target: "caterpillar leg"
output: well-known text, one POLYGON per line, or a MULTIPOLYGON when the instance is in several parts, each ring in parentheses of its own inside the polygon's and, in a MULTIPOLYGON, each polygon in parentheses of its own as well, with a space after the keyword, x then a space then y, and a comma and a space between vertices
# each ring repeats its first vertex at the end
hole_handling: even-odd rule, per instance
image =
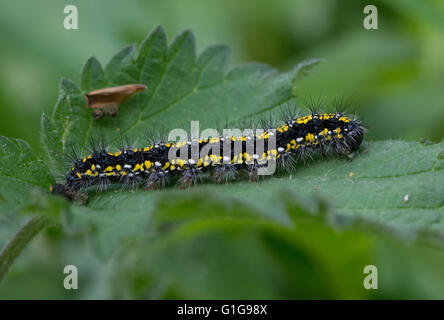
POLYGON ((167 184, 169 180, 166 172, 164 171, 156 171, 150 173, 146 181, 146 183, 144 189, 147 190, 151 190, 157 188, 164 188, 166 184, 167 184))
POLYGON ((296 166, 297 162, 296 156, 293 154, 289 152, 283 152, 285 153, 281 153, 279 158, 277 159, 277 163, 279 167, 283 168, 286 172, 290 172, 293 171, 296 166))
POLYGON ((250 183, 257 182, 258 182, 259 178, 258 172, 259 166, 256 164, 251 164, 253 165, 248 165, 248 175, 250 183))
POLYGON ((182 172, 182 176, 179 180, 179 188, 184 189, 185 189, 192 185, 192 184, 196 184, 198 180, 202 180, 202 174, 200 170, 196 167, 192 165, 190 165, 182 172))
POLYGON ((210 178, 213 183, 227 183, 227 182, 235 179, 237 172, 236 168, 234 165, 230 164, 223 164, 225 165, 220 165, 215 167, 212 173, 210 178))
POLYGON ((142 182, 143 181, 139 174, 132 173, 130 172, 123 178, 122 183, 123 183, 122 188, 125 189, 133 190, 137 188, 142 182))

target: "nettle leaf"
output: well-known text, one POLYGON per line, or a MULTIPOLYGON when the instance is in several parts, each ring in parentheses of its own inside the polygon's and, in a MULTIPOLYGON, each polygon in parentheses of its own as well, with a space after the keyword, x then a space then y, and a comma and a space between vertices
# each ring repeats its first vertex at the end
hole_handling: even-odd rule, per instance
POLYGON ((1 221, 0 226, 0 248, 3 248, 10 239, 30 218, 25 216, 20 216, 16 214, 20 209, 29 204, 31 191, 34 188, 40 188, 48 190, 54 181, 47 167, 43 161, 38 158, 27 143, 21 140, 7 138, 0 135, 0 147, 2 151, 0 153, 0 217, 1 221))
POLYGON ((37 233, 45 227, 46 223, 45 219, 35 218, 19 214, 20 211, 31 202, 31 194, 34 189, 42 189, 49 190, 49 187, 54 184, 54 180, 50 173, 48 168, 44 162, 38 158, 27 143, 18 139, 11 139, 1 136, 0 137, 0 247, 1 252, 0 259, 0 281, 14 259, 20 252, 37 233))
MULTIPOLYGON (((311 211, 294 205, 289 214, 294 217, 294 226, 288 227, 272 222, 253 220, 231 216, 224 219, 202 219, 190 221, 155 238, 141 239, 128 243, 118 255, 113 277, 111 294, 112 298, 161 299, 257 299, 411 299, 438 299, 443 297, 444 279, 441 271, 444 266, 444 252, 417 244, 403 244, 377 226, 364 225, 350 229, 333 228, 324 222, 329 215, 320 207, 311 211), (364 290, 364 266, 377 266, 378 271, 377 290, 364 290)), ((200 203, 205 207, 210 205, 214 214, 225 215, 225 207, 201 198, 200 203)), ((197 206, 191 199, 187 205, 197 206)))
MULTIPOLYGON (((174 188, 152 191, 137 190, 133 192, 114 188, 102 193, 91 193, 85 206, 71 206, 67 227, 76 230, 87 227, 94 233, 94 243, 100 254, 107 256, 120 244, 122 239, 139 234, 155 235, 166 225, 189 219, 197 219, 221 216, 212 214, 212 205, 221 205, 225 207, 223 215, 272 221, 287 226, 294 224, 288 210, 287 198, 300 197, 310 200, 313 193, 335 204, 337 217, 356 217, 380 223, 400 231, 413 232, 426 229, 439 232, 443 230, 441 220, 443 213, 443 160, 438 156, 444 149, 444 144, 424 144, 413 142, 387 141, 383 142, 366 142, 351 162, 341 159, 320 161, 300 166, 295 172, 267 178, 256 184, 240 182, 223 185, 199 185, 184 191, 174 188), (201 198, 209 200, 206 207, 196 205, 195 210, 187 209, 186 202, 189 197, 199 203, 201 198)), ((166 132, 174 128, 187 128, 190 120, 200 120, 200 129, 215 127, 220 122, 234 125, 239 121, 278 110, 280 106, 295 99, 297 79, 319 61, 311 60, 300 64, 289 72, 281 73, 264 64, 252 63, 239 66, 229 70, 229 49, 224 46, 209 47, 196 58, 194 38, 191 32, 183 32, 168 46, 164 30, 158 27, 138 46, 132 45, 123 49, 103 68, 95 58, 89 59, 83 68, 79 87, 71 81, 63 79, 60 84, 60 95, 52 117, 42 116, 42 139, 47 151, 48 160, 54 173, 64 172, 66 165, 63 158, 73 149, 80 153, 86 149, 91 138, 98 139, 104 138, 111 146, 118 144, 122 136, 129 137, 137 145, 146 145, 146 133, 161 128, 166 132), (91 110, 86 109, 83 94, 91 90, 130 83, 146 84, 148 88, 120 106, 118 117, 92 120, 91 110)))
MULTIPOLYGON (((47 152, 48 161, 54 174, 60 174, 67 169, 66 156, 74 151, 83 153, 92 139, 99 140, 103 137, 111 145, 117 145, 123 137, 132 139, 135 144, 147 144, 145 138, 148 132, 161 129, 167 132, 174 128, 188 128, 190 120, 198 120, 201 128, 215 127, 219 122, 234 123, 274 109, 295 98, 292 92, 296 78, 319 61, 310 60, 285 73, 279 73, 268 65, 257 63, 245 64, 228 70, 230 50, 220 45, 208 48, 196 58, 194 37, 191 32, 185 31, 168 46, 164 30, 160 27, 152 31, 139 47, 131 46, 125 48, 114 56, 104 69, 95 58, 90 58, 82 69, 80 88, 70 80, 61 79, 59 98, 52 117, 42 115, 42 140, 47 152), (114 118, 104 118, 98 121, 92 119, 90 110, 86 109, 83 95, 90 90, 129 83, 139 83, 147 85, 148 89, 140 93, 120 106, 118 116, 114 118)), ((111 252, 122 237, 144 231, 148 228, 151 215, 156 205, 158 196, 172 191, 144 192, 140 191, 132 192, 118 190, 93 195, 85 207, 72 206, 71 227, 92 225, 96 233, 97 245, 102 252, 111 252)))

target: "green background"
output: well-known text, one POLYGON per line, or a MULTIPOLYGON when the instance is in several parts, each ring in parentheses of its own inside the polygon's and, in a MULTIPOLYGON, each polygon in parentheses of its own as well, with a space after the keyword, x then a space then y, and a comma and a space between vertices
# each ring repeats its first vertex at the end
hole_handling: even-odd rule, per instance
MULTIPOLYGON (((232 50, 231 66, 248 61, 266 62, 281 71, 287 71, 298 62, 312 58, 325 59, 309 76, 297 82, 298 102, 302 105, 321 98, 327 102, 339 99, 349 103, 369 129, 368 140, 422 140, 441 141, 444 135, 444 5, 438 1, 373 1, 379 10, 379 30, 364 30, 362 23, 364 18, 363 9, 367 1, 202 1, 53 1, 2 1, 0 13, 0 135, 25 139, 39 154, 43 153, 38 134, 41 112, 51 114, 57 98, 60 78, 65 77, 79 83, 81 67, 90 56, 95 56, 104 66, 121 47, 141 40, 158 24, 164 27, 170 41, 184 29, 192 30, 196 38, 198 52, 215 43, 227 44, 232 50), (79 30, 63 30, 63 7, 68 4, 75 4, 79 11, 79 30)), ((232 298, 373 298, 372 293, 362 290, 361 273, 350 276, 349 270, 360 270, 363 263, 378 261, 384 270, 381 274, 389 288, 376 298, 442 298, 442 253, 420 247, 404 247, 389 237, 350 231, 338 236, 335 230, 319 222, 302 222, 295 218, 303 226, 292 230, 263 222, 249 224, 211 221, 203 229, 199 221, 185 226, 176 233, 150 245, 150 254, 139 238, 128 244, 133 250, 113 257, 119 264, 109 263, 97 256, 91 239, 82 233, 67 237, 60 226, 51 227, 24 250, 0 288, 0 298, 232 298), (61 285, 64 276, 61 271, 71 260, 82 272, 82 291, 65 291, 61 285), (195 277, 190 275, 203 266, 211 266, 195 277), (238 292, 225 291, 243 281, 238 292), (412 279, 406 289, 403 279, 412 279), (419 273, 427 275, 418 280, 414 277, 419 273), (367 257, 377 251, 375 261, 367 257)), ((181 202, 162 209, 167 221, 181 218, 168 215, 179 210, 176 206, 193 208, 193 197, 184 196, 181 202)), ((233 207, 211 202, 203 204, 217 216, 236 213, 233 207)), ((289 207, 290 216, 308 210, 289 207)), ((248 214, 248 210, 240 207, 239 212, 248 214)), ((134 196, 146 197, 141 191, 134 196)), ((323 172, 325 164, 317 168, 323 172)), ((319 215, 324 210, 313 210, 319 215)), ((232 186, 223 186, 230 192, 232 186)), ((440 153, 439 146, 433 156, 440 153)), ((384 221, 384 211, 379 217, 384 221)))

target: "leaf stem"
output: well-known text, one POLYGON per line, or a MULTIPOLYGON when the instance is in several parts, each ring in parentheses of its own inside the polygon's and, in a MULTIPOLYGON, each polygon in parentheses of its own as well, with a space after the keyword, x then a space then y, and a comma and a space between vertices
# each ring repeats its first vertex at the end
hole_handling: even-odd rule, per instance
POLYGON ((3 250, 0 255, 0 283, 14 261, 20 253, 35 236, 47 226, 49 220, 45 217, 34 217, 20 229, 14 237, 9 243, 3 250))

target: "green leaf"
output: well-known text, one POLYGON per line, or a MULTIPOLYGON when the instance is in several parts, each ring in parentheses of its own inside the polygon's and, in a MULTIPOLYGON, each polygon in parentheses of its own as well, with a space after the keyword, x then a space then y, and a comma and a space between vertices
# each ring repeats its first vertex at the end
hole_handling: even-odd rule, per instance
MULTIPOLYGON (((186 120, 199 120, 201 127, 214 127, 221 120, 233 123, 272 110, 294 98, 292 92, 295 79, 318 60, 311 60, 286 73, 277 73, 271 66, 255 63, 246 64, 228 70, 229 58, 229 48, 219 45, 208 48, 196 58, 194 36, 188 31, 181 34, 168 46, 163 28, 159 27, 150 33, 137 49, 133 46, 126 47, 114 56, 103 71, 95 57, 88 60, 81 72, 81 90, 71 81, 62 78, 59 97, 52 118, 42 116, 42 139, 53 172, 61 172, 70 165, 64 162, 66 154, 71 154, 73 149, 79 153, 86 149, 91 138, 97 140, 103 137, 114 146, 124 134, 143 144, 147 144, 143 140, 148 132, 162 127, 166 130, 184 126, 186 120), (92 120, 90 110, 86 110, 83 95, 86 91, 97 88, 103 83, 110 85, 120 85, 130 83, 143 83, 149 88, 120 106, 118 117, 92 120)), ((103 254, 110 253, 124 236, 146 232, 158 195, 162 195, 162 191, 152 193, 139 191, 129 193, 115 190, 93 196, 86 207, 72 206, 71 228, 91 226, 96 234, 96 245, 103 254)))
MULTIPOLYGON (((235 203, 240 210, 233 210, 233 205, 225 211, 228 216, 237 211, 254 212, 262 219, 268 219, 286 225, 291 225, 286 198, 298 197, 308 199, 314 194, 323 197, 335 205, 338 216, 366 219, 408 233, 424 230, 442 232, 441 218, 443 213, 442 161, 437 156, 444 149, 443 144, 428 145, 412 142, 386 141, 365 143, 362 151, 357 153, 352 161, 338 160, 319 161, 301 166, 290 175, 276 175, 256 184, 240 182, 223 185, 200 185, 185 191, 174 189, 151 191, 137 190, 133 192, 114 189, 101 193, 91 194, 87 206, 71 206, 69 229, 76 230, 86 227, 93 231, 95 245, 101 254, 107 257, 125 237, 155 232, 156 219, 167 219, 174 223, 186 216, 196 218, 196 210, 182 210, 180 200, 171 204, 171 200, 195 197, 196 201, 207 197, 216 203, 235 203)), ((96 59, 90 58, 82 70, 81 82, 83 91, 97 88, 102 83, 110 84, 143 83, 149 88, 122 105, 118 117, 93 120, 78 87, 69 80, 61 80, 60 95, 52 119, 42 118, 42 136, 55 171, 60 171, 65 165, 61 159, 73 148, 78 151, 84 150, 90 139, 104 137, 114 145, 124 133, 143 146, 146 133, 161 126, 166 130, 187 125, 184 121, 199 120, 201 129, 215 126, 219 120, 231 123, 268 112, 293 99, 297 92, 297 79, 305 75, 319 60, 312 60, 302 63, 289 72, 279 73, 269 66, 255 63, 246 64, 228 70, 229 49, 224 46, 214 46, 205 50, 196 59, 194 37, 188 30, 180 35, 168 46, 164 30, 158 26, 138 47, 130 46, 117 53, 103 71, 96 59)), ((206 217, 211 211, 210 207, 197 214, 206 217)))
MULTIPOLYGON (((312 213, 300 208, 294 227, 286 227, 275 223, 231 217, 221 220, 208 219, 194 220, 178 228, 167 231, 158 237, 130 242, 121 251, 117 258, 119 262, 113 277, 113 298, 158 299, 264 299, 367 299, 371 298, 410 299, 438 299, 443 297, 444 279, 441 271, 444 266, 444 252, 419 245, 404 245, 375 226, 365 225, 351 229, 333 229, 318 217, 322 212, 316 210, 312 213), (378 290, 366 290, 363 285, 365 276, 364 267, 368 265, 376 266, 378 270, 378 290), (311 213, 317 216, 310 218, 311 213)), ((212 205, 212 211, 224 214, 223 206, 212 205)), ((210 204, 203 198, 197 206, 202 209, 210 204)), ((196 206, 193 200, 188 205, 196 206)))
POLYGON ((44 227, 45 221, 24 216, 18 214, 23 207, 29 204, 31 191, 36 188, 41 188, 48 190, 54 181, 46 165, 35 154, 27 143, 21 140, 7 138, 0 135, 0 147, 2 151, 0 154, 0 246, 1 250, 0 259, 0 281, 14 259, 33 237, 37 233, 44 227))
POLYGON ((82 90, 86 92, 101 88, 103 88, 105 84, 104 77, 104 72, 99 62, 95 57, 91 57, 86 63, 83 67, 81 74, 81 86, 82 90))

